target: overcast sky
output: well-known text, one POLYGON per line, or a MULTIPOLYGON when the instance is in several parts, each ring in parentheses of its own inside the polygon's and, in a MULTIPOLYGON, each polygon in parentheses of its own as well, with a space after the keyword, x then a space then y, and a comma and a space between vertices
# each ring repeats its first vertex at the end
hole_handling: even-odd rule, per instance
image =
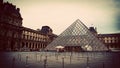
POLYGON ((23 26, 34 29, 41 29, 41 27, 46 25, 50 26, 53 30, 54 33, 59 35, 62 31, 63 31, 77 19, 79 19, 88 27, 93 26, 97 27, 98 34, 99 33, 120 33, 120 0, 3 0, 5 1, 9 1, 9 2, 14 4, 15 5, 19 8, 20 8, 20 11, 23 18, 23 26))

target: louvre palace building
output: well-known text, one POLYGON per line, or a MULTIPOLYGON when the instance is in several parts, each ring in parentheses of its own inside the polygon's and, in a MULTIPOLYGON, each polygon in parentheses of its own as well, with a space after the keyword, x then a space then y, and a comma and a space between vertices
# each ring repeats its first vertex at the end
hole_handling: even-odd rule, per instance
POLYGON ((56 35, 52 33, 52 29, 48 26, 43 26, 41 30, 35 30, 25 27, 22 26, 22 22, 23 18, 21 17, 20 10, 19 8, 16 8, 16 6, 12 4, 7 2, 5 3, 4 4, 3 0, 0 0, 0 51, 19 51, 30 50, 32 51, 37 50, 41 50, 45 48, 50 42, 52 42, 53 39, 57 37, 56 35))
MULTIPOLYGON (((18 8, 14 5, 10 3, 6 2, 3 2, 3 0, 0 0, 0 51, 39 51, 44 50, 47 46, 48 45, 55 39, 58 37, 58 36, 52 33, 52 29, 48 26, 41 26, 43 27, 39 30, 33 30, 33 29, 22 26, 22 22, 23 18, 21 16, 20 12, 20 8, 18 8)), ((89 29, 91 32, 92 33, 109 49, 114 50, 118 49, 119 51, 120 47, 120 33, 108 34, 97 34, 97 32, 94 27, 90 27, 89 29)), ((72 47, 74 48, 74 50, 76 49, 80 49, 76 47, 72 47)), ((68 47, 67 49, 69 50, 72 49, 68 47)), ((75 50, 77 51, 79 50, 75 50)))

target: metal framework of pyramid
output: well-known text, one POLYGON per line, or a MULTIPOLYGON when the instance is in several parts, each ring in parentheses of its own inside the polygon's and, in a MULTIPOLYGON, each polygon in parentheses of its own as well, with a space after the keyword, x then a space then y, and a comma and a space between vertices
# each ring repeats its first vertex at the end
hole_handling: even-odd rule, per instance
POLYGON ((49 50, 56 50, 56 46, 64 46, 62 47, 67 46, 79 46, 85 51, 107 51, 108 50, 106 46, 93 34, 92 34, 86 26, 78 19, 72 24, 64 31, 52 42, 44 49, 49 50))

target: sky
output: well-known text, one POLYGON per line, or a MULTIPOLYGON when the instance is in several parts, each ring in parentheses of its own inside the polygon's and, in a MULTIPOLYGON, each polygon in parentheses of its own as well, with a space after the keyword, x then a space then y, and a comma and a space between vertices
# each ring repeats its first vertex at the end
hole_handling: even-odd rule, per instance
POLYGON ((79 19, 88 27, 92 26, 97 27, 97 29, 98 33, 102 34, 109 33, 120 33, 120 0, 4 0, 4 2, 8 1, 9 2, 16 6, 16 7, 20 8, 20 12, 22 16, 23 20, 23 26, 34 29, 41 29, 42 26, 46 26, 46 25, 51 27, 54 33, 58 35, 61 33, 76 20, 79 19))

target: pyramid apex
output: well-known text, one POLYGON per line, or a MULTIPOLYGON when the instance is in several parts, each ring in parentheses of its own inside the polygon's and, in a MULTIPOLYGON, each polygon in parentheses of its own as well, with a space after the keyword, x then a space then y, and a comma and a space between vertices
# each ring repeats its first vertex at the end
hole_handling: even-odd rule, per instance
POLYGON ((75 20, 78 21, 80 21, 80 19, 75 20))

